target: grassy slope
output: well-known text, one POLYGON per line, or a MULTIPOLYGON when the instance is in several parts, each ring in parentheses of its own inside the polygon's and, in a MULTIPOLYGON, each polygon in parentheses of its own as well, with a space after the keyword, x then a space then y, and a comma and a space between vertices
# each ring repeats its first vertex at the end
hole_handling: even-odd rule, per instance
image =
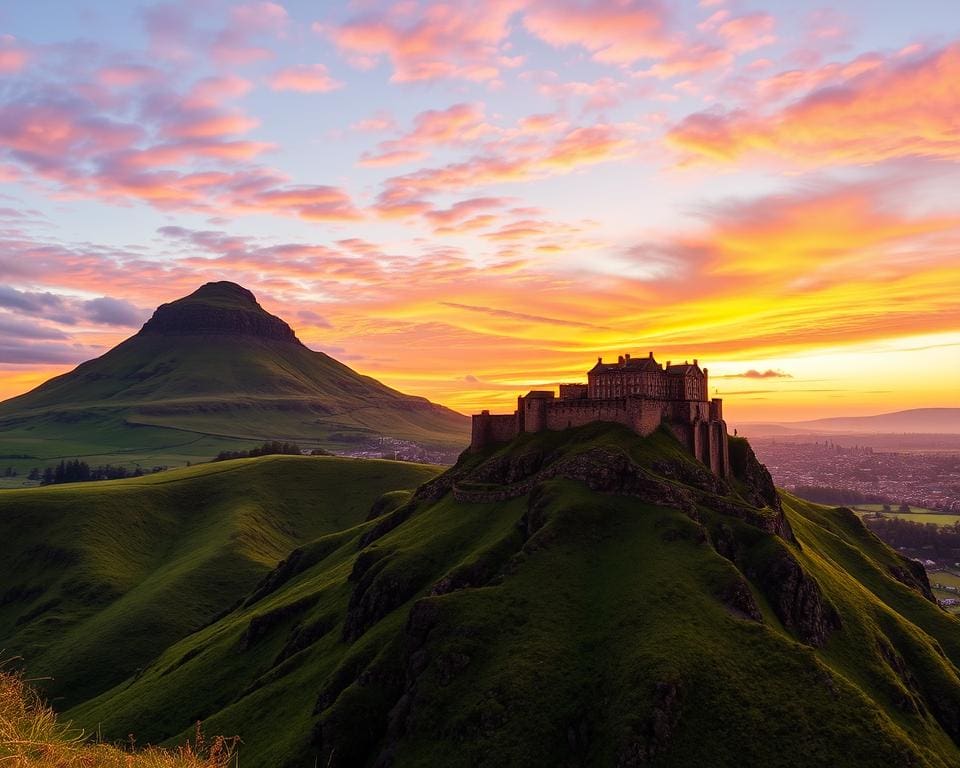
POLYGON ((144 478, 0 492, 0 538, 8 555, 0 560, 0 647, 23 654, 31 675, 54 676, 45 689, 64 708, 102 692, 148 664, 156 655, 239 600, 292 549, 321 535, 345 531, 363 521, 374 501, 386 491, 414 487, 437 474, 436 468, 404 463, 316 457, 265 457, 191 467, 144 478))
MULTIPOLYGON (((459 503, 449 496, 395 512, 398 525, 361 549, 358 540, 380 522, 367 522, 307 544, 271 584, 221 620, 173 644, 138 676, 67 713, 78 721, 119 735, 131 730, 147 739, 182 738, 199 716, 211 732, 241 735, 246 766, 363 765, 390 742, 397 765, 612 765, 630 755, 659 766, 715 765, 826 766, 908 765, 942 768, 960 762, 960 752, 936 719, 950 723, 950 705, 960 697, 960 623, 888 575, 901 561, 851 515, 786 497, 785 511, 801 545, 789 548, 840 613, 843 625, 821 650, 802 644, 780 623, 755 582, 750 585, 764 622, 746 620, 718 597, 742 576, 703 539, 703 528, 682 513, 627 497, 598 494, 569 479, 547 480, 538 497, 545 524, 526 541, 519 528, 530 505, 528 496, 497 503, 459 503), (465 588, 430 597, 431 588, 450 575, 465 588), (359 632, 344 633, 346 614, 364 617, 359 632)), ((540 450, 568 455, 597 447, 627 452, 639 463, 690 460, 662 434, 644 441, 620 430, 590 429, 529 437, 498 453, 509 457, 540 450)), ((749 572, 782 544, 745 522, 700 507, 704 527, 729 526, 745 549, 749 572)), ((468 462, 496 459, 488 453, 468 462)))

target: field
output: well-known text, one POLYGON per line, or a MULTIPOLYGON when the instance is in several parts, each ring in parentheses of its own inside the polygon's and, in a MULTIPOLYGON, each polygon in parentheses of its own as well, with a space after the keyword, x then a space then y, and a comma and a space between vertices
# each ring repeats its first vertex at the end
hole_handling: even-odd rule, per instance
POLYGON ((960 589, 960 575, 951 572, 943 571, 928 571, 928 576, 931 583, 937 582, 948 586, 960 589))
POLYGON ((880 511, 886 517, 894 517, 923 524, 932 523, 939 525, 953 525, 960 521, 960 514, 942 513, 920 507, 911 507, 911 513, 899 512, 893 504, 890 512, 881 511, 883 505, 877 504, 872 505, 862 504, 851 508, 859 515, 872 515, 880 511))

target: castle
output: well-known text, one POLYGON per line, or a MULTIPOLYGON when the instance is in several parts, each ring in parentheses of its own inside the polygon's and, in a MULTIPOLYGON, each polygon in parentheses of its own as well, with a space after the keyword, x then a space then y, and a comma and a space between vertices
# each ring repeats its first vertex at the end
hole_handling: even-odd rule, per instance
POLYGON ((535 390, 519 397, 517 410, 511 415, 492 415, 486 410, 472 417, 472 449, 479 449, 494 443, 509 441, 521 433, 563 429, 598 421, 616 422, 627 426, 642 436, 648 435, 664 423, 688 450, 718 475, 727 476, 729 472, 728 433, 722 414, 722 400, 715 398, 708 401, 708 370, 699 368, 698 361, 661 365, 650 352, 647 358, 633 358, 628 354, 619 357, 617 363, 604 363, 601 357, 587 375, 588 383, 559 384, 559 396, 552 390, 535 390))

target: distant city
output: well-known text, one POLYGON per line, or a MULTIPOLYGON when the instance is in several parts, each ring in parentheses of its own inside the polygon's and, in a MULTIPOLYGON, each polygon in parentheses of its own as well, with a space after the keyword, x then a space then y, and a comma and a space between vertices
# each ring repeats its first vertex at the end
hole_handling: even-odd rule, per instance
POLYGON ((915 436, 858 436, 847 437, 776 437, 750 438, 759 460, 766 465, 777 486, 792 491, 798 488, 826 488, 863 495, 862 499, 849 498, 850 501, 902 503, 944 512, 960 513, 960 444, 950 436, 915 436), (896 451, 897 437, 908 449, 896 451), (882 450, 875 448, 878 444, 884 446, 882 450))

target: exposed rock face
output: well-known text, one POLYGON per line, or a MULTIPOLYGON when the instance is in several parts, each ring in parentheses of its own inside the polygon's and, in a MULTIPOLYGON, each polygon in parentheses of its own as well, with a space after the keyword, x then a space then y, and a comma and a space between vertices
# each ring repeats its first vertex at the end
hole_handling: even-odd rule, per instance
POLYGON ((622 452, 597 447, 561 459, 535 451, 497 456, 473 468, 456 467, 418 490, 413 498, 437 500, 450 490, 458 501, 481 503, 501 502, 525 495, 543 481, 558 478, 577 480, 595 491, 637 497, 649 503, 679 509, 697 520, 697 503, 739 519, 792 543, 796 543, 769 473, 757 460, 749 446, 745 444, 745 451, 740 451, 743 474, 738 477, 746 503, 737 503, 727 500, 732 491, 725 481, 707 470, 683 462, 657 461, 647 470, 622 452))
POLYGON ((636 768, 647 763, 667 748, 679 723, 682 712, 681 689, 679 683, 663 681, 655 685, 653 709, 638 731, 623 748, 617 761, 618 768, 636 768))
POLYGON ((892 577, 912 589, 919 592, 931 602, 936 603, 936 599, 932 592, 926 571, 922 564, 909 558, 904 557, 901 566, 894 565, 889 567, 889 571, 892 577))
POLYGON ((285 321, 266 312, 258 303, 252 292, 232 282, 207 283, 189 296, 174 302, 161 305, 140 331, 140 335, 216 335, 249 336, 265 339, 300 344, 294 332, 285 321))
POLYGON ((730 450, 731 466, 734 476, 746 486, 747 494, 747 500, 759 507, 768 506, 777 510, 781 510, 781 502, 770 474, 766 467, 760 463, 746 439, 731 439, 730 450))
POLYGON ((840 615, 823 594, 817 581, 805 571, 791 552, 782 545, 773 556, 768 559, 755 575, 757 581, 767 600, 785 627, 796 635, 802 642, 815 647, 822 647, 833 631, 841 627, 840 615))

